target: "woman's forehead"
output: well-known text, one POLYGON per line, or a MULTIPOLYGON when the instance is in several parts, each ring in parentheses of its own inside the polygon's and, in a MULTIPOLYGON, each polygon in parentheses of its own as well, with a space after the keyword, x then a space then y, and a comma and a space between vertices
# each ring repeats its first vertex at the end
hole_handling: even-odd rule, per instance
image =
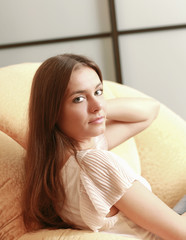
POLYGON ((95 88, 97 85, 101 83, 101 81, 99 77, 95 71, 91 68, 90 67, 82 66, 82 67, 77 69, 72 72, 67 88, 67 91, 70 92, 79 91, 91 88, 95 88))

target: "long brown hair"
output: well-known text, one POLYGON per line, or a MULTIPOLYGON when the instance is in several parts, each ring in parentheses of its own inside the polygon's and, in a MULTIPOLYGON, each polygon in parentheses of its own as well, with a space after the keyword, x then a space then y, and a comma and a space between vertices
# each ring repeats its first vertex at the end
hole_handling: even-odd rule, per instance
POLYGON ((55 208, 56 205, 59 201, 58 196, 59 188, 64 198, 59 200, 63 203, 65 198, 64 189, 65 186, 62 186, 59 176, 62 164, 65 157, 65 149, 71 150, 75 155, 76 151, 76 142, 64 134, 59 128, 57 124, 59 117, 61 103, 64 97, 72 72, 77 65, 87 66, 96 71, 96 72, 102 82, 102 75, 98 66, 92 61, 83 56, 71 54, 64 54, 49 58, 44 62, 43 62, 36 72, 32 83, 29 107, 29 117, 27 147, 25 162, 25 186, 23 200, 23 216, 25 225, 28 230, 33 230, 39 228, 51 227, 56 228, 64 228, 69 227, 59 217, 55 208))

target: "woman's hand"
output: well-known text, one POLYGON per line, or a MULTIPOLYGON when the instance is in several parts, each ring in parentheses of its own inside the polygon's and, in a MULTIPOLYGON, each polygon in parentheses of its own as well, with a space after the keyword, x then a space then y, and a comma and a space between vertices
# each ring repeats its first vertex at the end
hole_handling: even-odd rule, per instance
POLYGON ((137 134, 149 126, 152 122, 157 116, 159 111, 159 104, 156 100, 148 98, 116 98, 114 99, 107 100, 107 118, 106 133, 105 133, 108 143, 110 149, 118 145, 129 138, 137 134))

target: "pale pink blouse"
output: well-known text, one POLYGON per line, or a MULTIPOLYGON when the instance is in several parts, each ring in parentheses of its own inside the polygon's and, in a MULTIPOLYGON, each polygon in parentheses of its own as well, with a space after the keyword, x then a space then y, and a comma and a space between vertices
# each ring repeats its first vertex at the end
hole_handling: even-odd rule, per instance
POLYGON ((68 160, 61 170, 62 181, 65 187, 65 192, 66 196, 65 203, 57 208, 60 216, 64 221, 75 226, 80 229, 90 229, 95 232, 99 231, 103 231, 120 234, 133 237, 137 237, 141 239, 159 239, 152 234, 138 226, 124 216, 124 214, 120 212, 110 218, 105 216, 110 212, 110 208, 119 200, 132 185, 135 180, 139 181, 151 191, 151 187, 145 179, 135 173, 129 166, 126 161, 115 154, 107 150, 107 146, 103 136, 96 138, 96 149, 85 150, 77 152, 77 161, 73 155, 68 160))

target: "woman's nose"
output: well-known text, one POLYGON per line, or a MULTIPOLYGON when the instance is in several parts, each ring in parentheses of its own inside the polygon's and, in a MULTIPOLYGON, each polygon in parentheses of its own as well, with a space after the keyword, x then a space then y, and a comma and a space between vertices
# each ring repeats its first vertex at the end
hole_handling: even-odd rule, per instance
POLYGON ((102 101, 95 98, 94 97, 91 101, 90 105, 89 106, 90 111, 92 112, 96 112, 101 110, 102 108, 102 101))

